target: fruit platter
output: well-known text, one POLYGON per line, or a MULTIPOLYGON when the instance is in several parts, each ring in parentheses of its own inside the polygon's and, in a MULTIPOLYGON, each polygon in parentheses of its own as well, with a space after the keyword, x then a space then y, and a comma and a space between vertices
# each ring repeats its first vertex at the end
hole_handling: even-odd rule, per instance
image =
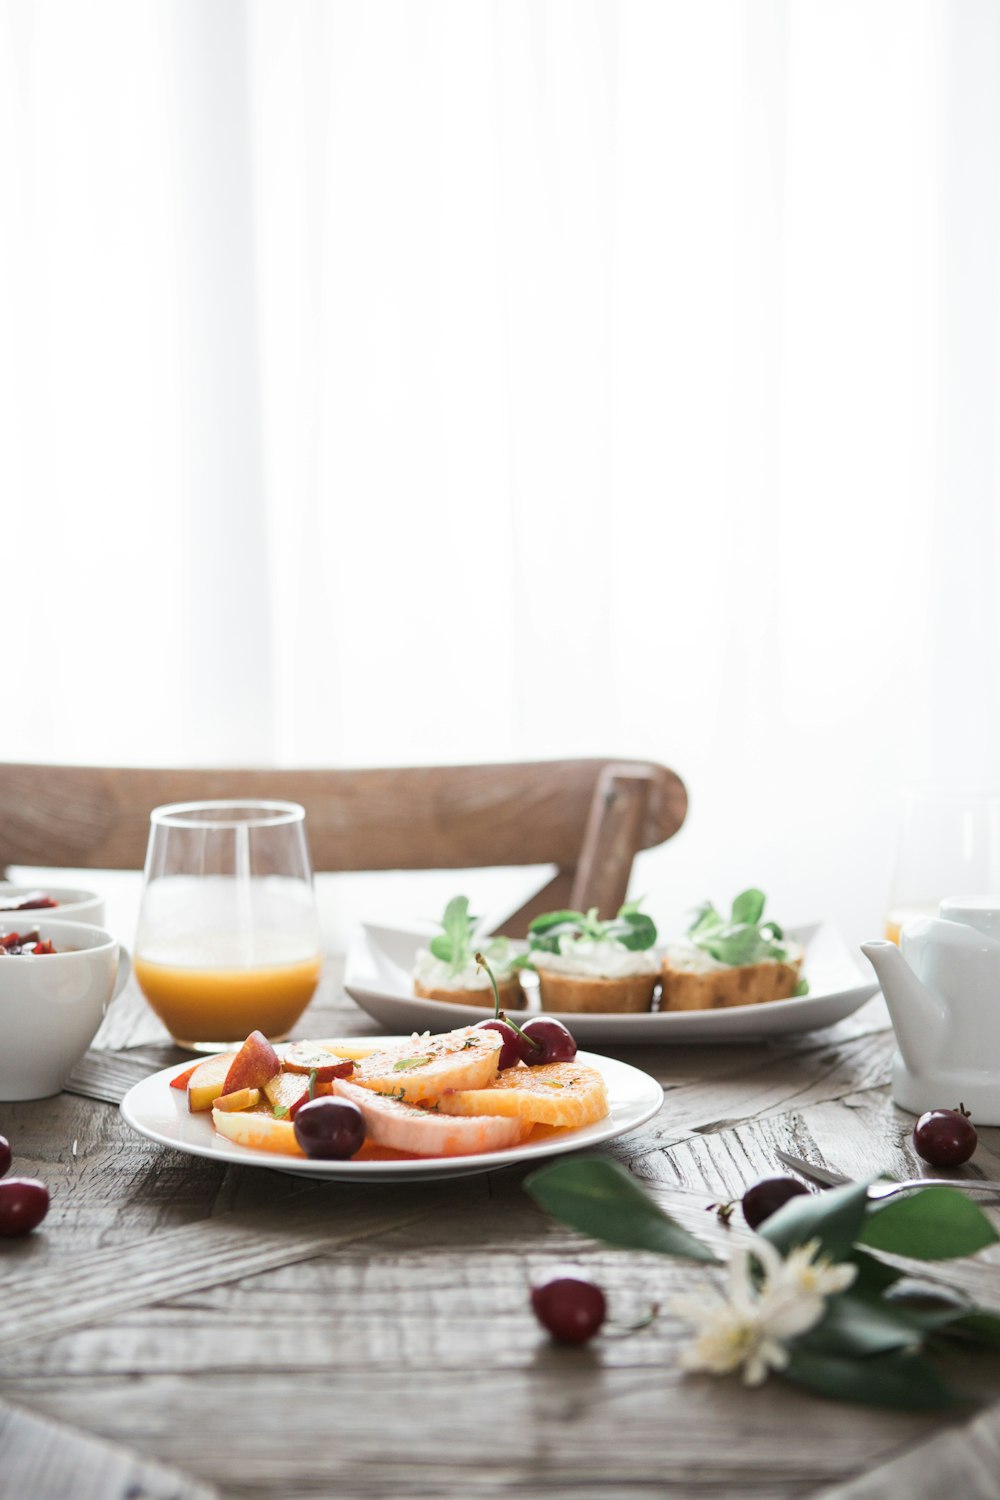
POLYGON ((131 1088, 121 1105, 123 1118, 141 1135, 189 1154, 327 1179, 389 1181, 468 1174, 601 1144, 638 1127, 658 1112, 664 1094, 646 1073, 619 1061, 578 1050, 569 1030, 557 1020, 540 1017, 522 1028, 498 1018, 443 1033, 397 1037, 329 1039, 274 1046, 259 1032, 252 1032, 239 1049, 161 1071, 131 1088))

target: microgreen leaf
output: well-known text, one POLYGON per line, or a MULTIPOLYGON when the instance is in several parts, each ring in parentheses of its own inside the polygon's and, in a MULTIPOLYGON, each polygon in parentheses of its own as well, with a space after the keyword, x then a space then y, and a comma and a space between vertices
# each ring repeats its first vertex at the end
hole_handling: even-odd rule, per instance
POLYGON ((996 1230, 979 1206, 954 1188, 930 1186, 870 1208, 857 1241, 876 1250, 926 1260, 950 1259, 969 1255, 999 1240, 996 1230))
POLYGON ((731 923, 735 925, 740 924, 756 925, 761 921, 766 899, 763 892, 754 888, 750 888, 737 895, 732 904, 731 923))
POLYGON ((730 923, 725 923, 713 906, 706 902, 696 910, 687 932, 690 941, 721 963, 734 967, 765 961, 782 962, 788 957, 788 949, 782 944, 783 933, 779 925, 772 921, 762 921, 765 898, 763 892, 751 887, 734 898, 730 923))
POLYGON ((523 1184, 534 1201, 555 1217, 578 1231, 619 1247, 643 1250, 708 1263, 718 1263, 711 1250, 658 1207, 624 1167, 605 1158, 580 1158, 558 1162, 531 1174, 523 1184))
POLYGON ((560 953, 560 939, 586 937, 596 942, 611 939, 632 951, 642 951, 652 947, 656 940, 657 930, 652 918, 638 910, 638 902, 633 901, 623 905, 615 918, 604 921, 599 918, 597 907, 590 908, 586 913, 564 910, 544 914, 534 919, 528 928, 529 944, 534 951, 560 953))
POLYGON ((426 1055, 397 1060, 393 1065, 392 1071, 397 1072, 411 1070, 426 1065, 433 1060, 433 1055, 426 1055))

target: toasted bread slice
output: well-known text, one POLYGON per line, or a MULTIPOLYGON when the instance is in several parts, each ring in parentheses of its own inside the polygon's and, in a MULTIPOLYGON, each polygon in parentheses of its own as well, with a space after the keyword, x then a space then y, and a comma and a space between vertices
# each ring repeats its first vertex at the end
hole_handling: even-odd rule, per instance
POLYGON ((575 976, 543 970, 540 960, 536 959, 539 977, 540 1000, 543 1011, 589 1013, 636 1013, 650 1011, 658 976, 656 972, 613 979, 575 976))
POLYGON ((724 1008, 763 1003, 792 997, 799 982, 803 956, 790 955, 786 962, 764 961, 747 965, 705 970, 688 969, 673 966, 668 958, 664 959, 661 972, 661 1010, 694 1010, 724 1008))
POLYGON ((527 1122, 556 1126, 562 1128, 576 1128, 604 1118, 609 1111, 604 1078, 593 1068, 574 1060, 529 1067, 523 1064, 505 1070, 486 1088, 445 1093, 438 1102, 439 1113, 458 1115, 510 1115, 527 1122))
MULTIPOLYGON (((453 1004, 493 1009, 495 1002, 492 987, 463 988, 427 987, 414 977, 413 986, 415 995, 420 998, 431 999, 453 1004)), ((519 980, 516 975, 497 981, 501 1009, 520 1010, 525 1007, 525 996, 519 980)))

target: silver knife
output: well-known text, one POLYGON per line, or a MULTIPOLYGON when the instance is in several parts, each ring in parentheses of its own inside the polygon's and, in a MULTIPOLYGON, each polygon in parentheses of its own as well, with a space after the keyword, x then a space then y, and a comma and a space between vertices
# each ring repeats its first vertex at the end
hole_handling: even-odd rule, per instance
MULTIPOLYGON (((973 1179, 920 1177, 897 1181, 872 1184, 868 1191, 871 1197, 880 1198, 917 1188, 932 1186, 945 1186, 992 1195, 1000 1194, 1000 1181, 973 1179)), ((853 1180, 846 1175, 776 1149, 774 1153, 783 1164, 807 1178, 825 1187, 845 1185, 853 1180)))

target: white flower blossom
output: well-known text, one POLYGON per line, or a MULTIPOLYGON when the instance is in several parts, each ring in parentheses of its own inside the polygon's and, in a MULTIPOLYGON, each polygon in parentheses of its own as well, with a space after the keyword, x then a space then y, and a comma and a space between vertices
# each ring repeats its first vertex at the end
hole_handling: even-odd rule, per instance
POLYGON ((844 1289, 855 1277, 856 1267, 833 1266, 826 1257, 817 1260, 818 1240, 793 1250, 786 1261, 769 1241, 759 1237, 751 1248, 738 1251, 730 1263, 725 1300, 683 1297, 673 1304, 675 1312, 701 1327, 694 1341, 681 1355, 681 1364, 686 1370, 725 1374, 741 1369, 745 1385, 761 1385, 770 1371, 783 1369, 789 1362, 787 1343, 815 1326, 824 1317, 826 1297, 844 1289), (758 1285, 751 1266, 754 1260, 764 1273, 758 1285))

